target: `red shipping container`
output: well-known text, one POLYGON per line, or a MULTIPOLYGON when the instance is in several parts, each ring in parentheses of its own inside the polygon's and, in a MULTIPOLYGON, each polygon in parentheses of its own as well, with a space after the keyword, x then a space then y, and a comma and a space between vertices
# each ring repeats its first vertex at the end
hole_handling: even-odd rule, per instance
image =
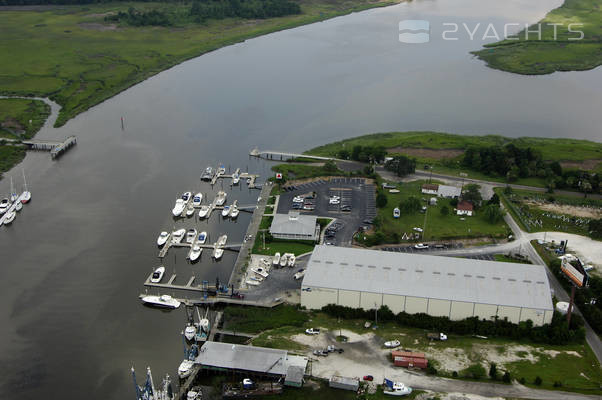
POLYGON ((413 368, 417 368, 424 369, 427 367, 428 362, 426 358, 401 357, 394 357, 394 366, 413 368))

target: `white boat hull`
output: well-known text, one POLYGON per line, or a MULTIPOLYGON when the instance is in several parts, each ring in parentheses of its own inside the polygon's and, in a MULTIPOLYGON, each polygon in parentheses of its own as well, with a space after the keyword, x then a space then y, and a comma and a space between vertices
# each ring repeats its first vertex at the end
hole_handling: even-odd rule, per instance
POLYGON ((161 296, 154 296, 150 295, 142 298, 142 301, 146 304, 157 307, 173 309, 177 309, 181 303, 177 300, 174 299, 169 296, 165 295, 161 296))

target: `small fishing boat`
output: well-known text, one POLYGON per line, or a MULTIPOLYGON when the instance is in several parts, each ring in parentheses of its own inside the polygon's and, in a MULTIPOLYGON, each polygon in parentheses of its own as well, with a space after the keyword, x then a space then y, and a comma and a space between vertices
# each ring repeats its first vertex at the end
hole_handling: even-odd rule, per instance
POLYGON ((221 258, 223 256, 224 250, 221 248, 214 248, 212 256, 217 260, 221 258))
POLYGON ((290 254, 290 256, 288 258, 288 266, 290 267, 294 267, 296 259, 295 255, 294 254, 290 254))
POLYGON ((220 246, 224 246, 226 244, 228 236, 224 234, 218 238, 217 245, 220 246))
POLYGON ((249 185, 251 182, 251 178, 247 178, 246 183, 249 185))
POLYGON ((233 219, 237 218, 237 217, 239 214, 239 210, 236 205, 233 205, 230 212, 230 217, 233 219))
POLYGON ((190 229, 189 229, 186 235, 186 243, 192 244, 195 240, 197 235, 197 230, 193 228, 192 228, 190 229))
POLYGON ((197 241, 199 244, 205 244, 206 241, 208 237, 208 235, 206 231, 202 231, 198 236, 197 241))
POLYGON ((273 265, 275 266, 279 265, 281 256, 279 252, 276 252, 273 259, 273 265))
POLYGON ((202 395, 202 388, 198 386, 194 386, 196 387, 192 387, 192 389, 187 392, 186 396, 186 400, 202 400, 203 396, 202 395))
POLYGON ((198 260, 199 257, 202 252, 202 248, 197 244, 193 245, 188 255, 188 258, 191 260, 189 261, 194 261, 198 260))
POLYGON ((220 176, 224 174, 225 174, 226 170, 225 166, 222 164, 221 163, 217 170, 217 175, 220 176))
POLYGON ((164 275, 165 271, 165 267, 163 266, 158 266, 160 267, 156 268, 151 277, 151 282, 154 283, 160 283, 164 275))
POLYGON ((398 396, 404 396, 408 395, 412 393, 412 388, 409 387, 400 382, 394 382, 385 378, 384 383, 383 393, 387 395, 398 396))
POLYGON ((142 301, 146 304, 153 306, 165 308, 176 309, 182 304, 177 300, 168 295, 159 295, 161 296, 153 295, 143 296, 142 301))
POLYGON ((26 182, 24 170, 22 170, 23 174, 24 184, 24 190, 22 194, 21 193, 20 201, 23 205, 24 204, 28 203, 31 199, 31 193, 28 191, 26 182))
POLYGON ((172 243, 178 244, 181 243, 182 239, 183 239, 185 234, 186 234, 186 230, 184 229, 180 229, 175 231, 172 233, 172 243))
POLYGON ((230 213, 231 207, 228 205, 224 206, 224 207, 222 211, 222 217, 227 217, 230 213))
POLYGON ((210 181, 211 181, 214 175, 214 172, 212 167, 210 166, 208 167, 207 167, 201 177, 201 180, 210 181))
POLYGON ((260 276, 263 278, 267 278, 269 276, 268 271, 261 267, 253 267, 255 268, 251 268, 251 271, 260 276))
POLYGON ((188 207, 186 209, 186 215, 187 217, 191 217, 194 214, 195 210, 195 209, 192 203, 189 203, 188 207))
POLYGON ((197 327, 193 324, 189 322, 185 328, 184 333, 184 337, 189 341, 193 341, 194 338, 197 332, 197 327))
POLYGON ((196 193, 194 197, 192 202, 193 206, 198 207, 201 205, 202 199, 203 197, 202 193, 196 193))
POLYGON ((199 218, 204 218, 208 215, 210 208, 210 207, 206 205, 202 205, 199 211, 199 218))
POLYGON ((172 213, 174 217, 177 217, 181 215, 184 210, 184 209, 186 206, 186 202, 182 199, 181 198, 176 200, 174 207, 172 210, 172 213))
POLYGON ((4 225, 8 225, 12 223, 14 220, 16 216, 16 212, 13 210, 11 210, 6 213, 6 214, 3 221, 4 225))
POLYGON ((192 195, 193 194, 189 191, 185 192, 184 192, 181 197, 185 202, 188 202, 190 199, 192 195))
POLYGON ((227 196, 227 194, 223 191, 219 191, 216 198, 215 202, 217 206, 221 206, 225 203, 227 196))
POLYGON ((232 176, 232 185, 238 185, 240 180, 240 175, 238 173, 234 173, 232 176))
POLYGON ((280 265, 281 267, 285 267, 286 266, 288 261, 288 257, 287 253, 286 253, 282 255, 280 259, 280 265))
POLYGON ((169 238, 169 233, 165 231, 162 231, 157 239, 157 244, 158 246, 162 246, 166 243, 169 238))
POLYGON ((191 374, 194 363, 193 361, 186 359, 182 361, 182 362, 178 368, 178 376, 182 379, 188 378, 187 377, 191 374))
POLYGON ((0 201, 0 215, 2 215, 7 211, 10 206, 10 202, 8 198, 5 198, 0 201))

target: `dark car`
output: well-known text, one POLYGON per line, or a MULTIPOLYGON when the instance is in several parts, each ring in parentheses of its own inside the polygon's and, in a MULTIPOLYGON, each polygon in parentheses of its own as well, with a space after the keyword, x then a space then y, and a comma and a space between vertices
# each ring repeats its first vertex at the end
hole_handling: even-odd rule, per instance
POLYGON ((244 299, 244 294, 242 294, 237 292, 232 294, 232 298, 241 299, 241 300, 244 299))
POLYGON ((363 380, 366 381, 373 381, 373 379, 374 379, 372 375, 367 375, 363 377, 363 380))

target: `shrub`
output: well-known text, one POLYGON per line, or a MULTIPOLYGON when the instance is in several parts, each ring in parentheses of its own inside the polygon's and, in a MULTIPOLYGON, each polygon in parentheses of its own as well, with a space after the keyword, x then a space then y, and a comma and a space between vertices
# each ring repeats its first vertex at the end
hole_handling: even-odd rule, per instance
POLYGON ((489 376, 491 379, 496 380, 497 380, 497 367, 495 363, 490 363, 489 376))
POLYGON ((457 371, 453 371, 452 373, 452 377, 456 378, 458 377, 458 373, 457 371))
POLYGON ((485 376, 486 372, 485 368, 480 364, 476 363, 478 364, 473 364, 466 369, 465 373, 467 377, 475 379, 479 379, 485 376))
POLYGON ((534 381, 534 383, 535 385, 540 386, 542 383, 542 378, 539 376, 537 376, 534 381))
POLYGON ((449 207, 445 206, 443 206, 440 210, 441 215, 445 216, 448 215, 449 215, 450 212, 449 207))
POLYGON ((388 201, 388 200, 387 196, 383 193, 382 192, 378 192, 376 196, 376 205, 378 208, 382 208, 386 206, 388 201))
POLYGON ((506 383, 510 383, 511 381, 511 376, 509 372, 507 371, 506 371, 503 376, 502 379, 503 382, 506 383))
POLYGON ((428 361, 426 371, 427 374, 431 375, 435 375, 437 374, 437 370, 436 368, 431 361, 428 361))
POLYGON ((524 377, 522 377, 519 379, 519 383, 523 385, 527 382, 526 381, 524 377))

